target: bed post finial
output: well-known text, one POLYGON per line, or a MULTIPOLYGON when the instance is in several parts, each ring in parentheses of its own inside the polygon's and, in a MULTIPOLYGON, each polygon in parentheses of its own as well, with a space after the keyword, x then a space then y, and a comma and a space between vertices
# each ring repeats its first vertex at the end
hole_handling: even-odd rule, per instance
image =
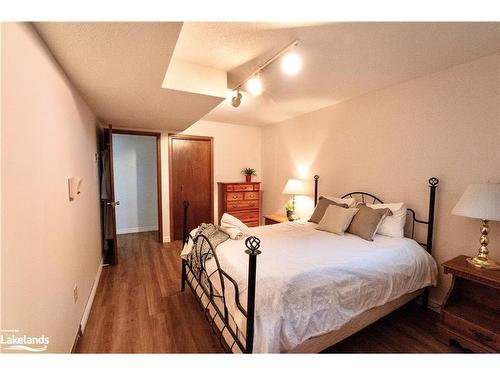
POLYGON ((315 174, 317 175, 314 175, 314 185, 315 183, 314 192, 314 206, 316 206, 318 198, 318 191, 319 175, 315 174))
POLYGON ((430 189, 429 204, 428 221, 427 244, 427 250, 430 254, 432 253, 433 237, 434 218, 435 206, 435 197, 436 189, 438 185, 439 181, 437 177, 431 177, 428 181, 430 189))
POLYGON ((253 236, 251 236, 246 239, 245 244, 248 249, 244 252, 249 255, 248 289, 247 293, 247 315, 246 338, 246 344, 245 353, 252 353, 253 349, 254 327, 255 303, 256 275, 256 269, 257 255, 261 254, 261 250, 258 250, 260 246, 260 239, 253 236))
MULTIPOLYGON (((433 240, 434 214, 435 210, 435 194, 437 186, 439 182, 438 178, 434 177, 430 177, 428 181, 430 190, 429 202, 428 223, 426 249, 429 254, 432 254, 433 240)), ((426 309, 428 305, 429 287, 427 287, 422 295, 422 308, 426 309)))

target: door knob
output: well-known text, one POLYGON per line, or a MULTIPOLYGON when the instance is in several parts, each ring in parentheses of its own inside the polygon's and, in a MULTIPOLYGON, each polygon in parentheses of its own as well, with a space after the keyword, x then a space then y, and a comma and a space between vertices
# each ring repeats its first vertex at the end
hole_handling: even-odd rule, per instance
POLYGON ((115 201, 117 202, 107 202, 107 205, 110 206, 114 207, 118 205, 120 205, 120 201, 115 201))

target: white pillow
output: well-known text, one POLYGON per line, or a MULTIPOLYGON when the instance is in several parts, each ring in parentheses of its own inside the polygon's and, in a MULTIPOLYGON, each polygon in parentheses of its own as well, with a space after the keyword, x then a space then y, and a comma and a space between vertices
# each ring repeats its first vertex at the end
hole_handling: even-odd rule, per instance
POLYGON ((338 197, 322 195, 323 197, 335 202, 335 203, 342 204, 347 204, 349 208, 353 208, 356 206, 356 202, 357 203, 355 198, 338 198, 338 197))
POLYGON ((383 220, 378 228, 376 233, 379 234, 395 238, 404 238, 404 229, 406 220, 407 212, 406 206, 402 203, 389 203, 387 204, 365 204, 369 207, 374 209, 387 208, 391 209, 392 215, 390 216, 386 216, 383 220))
POLYGON ((334 233, 339 235, 343 235, 345 231, 349 226, 353 218, 359 210, 358 208, 345 208, 334 205, 329 205, 323 217, 318 224, 316 228, 318 230, 334 233))

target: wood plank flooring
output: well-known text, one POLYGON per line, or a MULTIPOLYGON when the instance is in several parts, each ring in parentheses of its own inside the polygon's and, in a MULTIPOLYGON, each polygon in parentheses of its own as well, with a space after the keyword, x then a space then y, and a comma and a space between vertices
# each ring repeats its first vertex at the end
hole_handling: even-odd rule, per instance
MULTIPOLYGON (((119 254, 119 262, 117 266, 104 268, 84 335, 79 340, 76 351, 80 353, 218 353, 223 352, 217 339, 207 323, 200 308, 190 290, 180 293, 180 243, 158 244, 156 231, 123 235, 118 236, 119 254)), ((417 306, 410 304, 342 342, 327 349, 325 353, 434 353, 461 352, 460 348, 450 347, 437 340, 437 315, 429 310, 424 311, 417 306)))

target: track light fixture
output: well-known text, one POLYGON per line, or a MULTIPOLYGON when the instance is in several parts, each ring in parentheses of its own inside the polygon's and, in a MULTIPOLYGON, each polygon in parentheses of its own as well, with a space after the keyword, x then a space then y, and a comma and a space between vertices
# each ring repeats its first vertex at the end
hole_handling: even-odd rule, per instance
POLYGON ((261 95, 263 90, 261 78, 260 80, 260 74, 258 74, 249 79, 246 85, 248 91, 253 97, 261 95))
POLYGON ((239 89, 237 89, 236 94, 232 99, 231 102, 232 102, 232 106, 236 108, 241 104, 242 95, 239 91, 239 89))
POLYGON ((284 74, 293 75, 299 72, 302 66, 302 60, 298 54, 291 50, 300 43, 299 40, 295 40, 284 48, 270 59, 260 66, 245 80, 233 89, 233 93, 236 92, 236 94, 231 100, 233 107, 237 107, 241 104, 242 94, 241 95, 240 90, 244 85, 248 92, 253 96, 258 96, 262 94, 263 88, 262 82, 260 78, 260 73, 275 61, 284 55, 281 65, 284 74))
POLYGON ((281 67, 284 73, 288 75, 294 75, 298 73, 301 69, 302 67, 302 60, 300 56, 295 52, 291 51, 284 56, 281 62, 281 67))

